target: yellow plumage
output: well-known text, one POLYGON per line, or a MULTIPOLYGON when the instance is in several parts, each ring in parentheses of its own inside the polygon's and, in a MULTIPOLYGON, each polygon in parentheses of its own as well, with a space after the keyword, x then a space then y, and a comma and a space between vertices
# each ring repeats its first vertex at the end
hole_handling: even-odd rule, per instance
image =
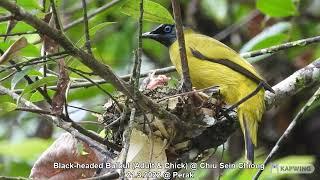
MULTIPOLYGON (((193 86, 199 89, 210 87, 214 85, 218 86, 225 102, 231 105, 236 103, 251 93, 257 88, 258 84, 242 74, 224 65, 200 59, 194 56, 192 49, 199 51, 206 57, 218 60, 225 59, 233 62, 243 67, 260 79, 263 79, 255 70, 253 66, 243 59, 239 54, 220 42, 214 39, 194 32, 190 30, 185 30, 185 42, 189 67, 190 75, 193 86)), ((264 95, 264 89, 261 89, 257 94, 238 106, 237 110, 238 116, 245 141, 248 141, 244 133, 249 132, 249 137, 255 146, 257 143, 257 135, 258 125, 265 110, 264 95), (244 130, 246 126, 247 130, 244 130)), ((181 74, 181 63, 178 43, 176 40, 169 48, 170 57, 178 72, 181 74)), ((249 142, 246 142, 247 147, 249 142)))

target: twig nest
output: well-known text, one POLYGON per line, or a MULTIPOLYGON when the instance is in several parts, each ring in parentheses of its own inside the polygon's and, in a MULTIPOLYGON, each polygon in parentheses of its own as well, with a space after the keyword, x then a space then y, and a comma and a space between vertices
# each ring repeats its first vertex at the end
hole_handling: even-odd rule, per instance
MULTIPOLYGON (((220 111, 224 108, 224 103, 219 99, 219 94, 206 94, 198 91, 181 94, 179 94, 176 88, 165 86, 160 86, 154 89, 145 89, 143 93, 161 105, 163 108, 177 116, 182 121, 176 124, 170 122, 170 121, 159 118, 148 112, 142 112, 138 110, 136 114, 134 128, 148 135, 152 134, 160 138, 167 140, 168 144, 167 149, 171 149, 174 153, 184 152, 191 148, 197 148, 202 149, 214 148, 224 143, 231 134, 237 127, 237 123, 235 121, 235 113, 231 113, 229 119, 228 119, 221 115, 220 111)), ((115 106, 115 104, 109 101, 105 105, 106 111, 104 114, 105 123, 107 126, 117 120, 121 119, 121 112, 115 106)), ((132 101, 126 102, 126 97, 120 94, 116 97, 119 103, 120 104, 127 105, 128 109, 132 108, 134 105, 132 101)), ((113 134, 121 134, 125 127, 120 127, 121 123, 119 122, 109 127, 113 132, 113 134)), ((125 114, 122 126, 126 126, 128 124, 130 111, 125 114)), ((121 143, 121 136, 117 136, 115 141, 121 143)))

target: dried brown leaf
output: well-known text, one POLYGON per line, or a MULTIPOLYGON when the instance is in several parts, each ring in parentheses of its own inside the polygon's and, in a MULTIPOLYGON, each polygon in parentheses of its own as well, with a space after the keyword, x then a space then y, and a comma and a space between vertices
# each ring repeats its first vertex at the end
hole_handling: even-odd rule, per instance
POLYGON ((5 63, 13 58, 20 50, 28 45, 27 39, 24 37, 22 37, 19 39, 10 46, 4 53, 0 58, 0 65, 5 63))
POLYGON ((95 173, 97 169, 93 168, 77 168, 76 164, 80 166, 89 165, 99 165, 103 162, 100 162, 102 155, 95 151, 90 148, 86 143, 80 142, 74 138, 70 133, 64 133, 43 153, 35 163, 32 169, 30 174, 30 178, 35 179, 48 179, 52 180, 77 179, 92 177, 95 173), (62 168, 73 163, 74 167, 72 168, 62 168))
POLYGON ((61 115, 63 112, 63 108, 65 104, 66 98, 66 94, 68 89, 70 78, 69 80, 69 75, 65 67, 65 64, 64 59, 60 59, 58 62, 59 68, 59 79, 57 85, 57 90, 53 98, 52 103, 52 111, 54 114, 61 115))

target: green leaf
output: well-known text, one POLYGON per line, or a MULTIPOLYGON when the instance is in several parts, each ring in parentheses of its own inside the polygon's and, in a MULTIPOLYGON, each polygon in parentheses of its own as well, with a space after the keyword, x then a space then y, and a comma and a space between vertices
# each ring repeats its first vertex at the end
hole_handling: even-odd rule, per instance
POLYGON ((17 4, 25 9, 31 10, 38 9, 40 10, 42 8, 37 0, 17 0, 17 4))
POLYGON ((11 81, 11 88, 12 90, 15 89, 16 86, 21 79, 25 77, 24 76, 28 74, 28 75, 32 74, 33 75, 41 76, 42 75, 39 71, 35 70, 33 66, 29 66, 25 68, 23 68, 23 70, 16 73, 13 77, 11 81))
POLYGON ((77 150, 79 154, 84 156, 88 154, 89 154, 89 153, 85 151, 84 145, 82 143, 78 143, 77 146, 77 150))
POLYGON ((21 97, 27 93, 32 92, 30 91, 36 90, 36 88, 46 85, 53 85, 57 80, 57 78, 53 76, 47 76, 49 77, 45 77, 37 81, 32 84, 28 85, 24 90, 21 95, 21 97))
POLYGON ((17 105, 13 103, 9 102, 1 102, 0 105, 0 110, 1 114, 3 112, 10 112, 16 109, 17 105))
POLYGON ((31 160, 32 161, 38 158, 39 154, 40 154, 48 148, 52 142, 51 140, 45 140, 38 138, 32 138, 28 139, 25 139, 22 141, 18 143, 14 143, 14 144, 6 140, 0 141, 0 155, 6 157, 13 157, 18 158, 21 160, 29 161, 31 160))
POLYGON ((107 137, 106 136, 106 130, 104 128, 101 132, 100 130, 99 136, 103 138, 107 137))
POLYGON ((266 48, 271 46, 280 44, 286 40, 288 39, 288 35, 286 34, 285 34, 282 33, 278 34, 268 37, 255 45, 252 49, 252 50, 256 50, 266 48))
MULTIPOLYGON (((243 53, 261 48, 265 48, 273 45, 280 44, 287 40, 287 35, 284 33, 287 32, 292 27, 291 23, 287 22, 280 22, 276 24, 275 24, 270 27, 267 28, 249 41, 241 48, 240 53, 243 53), (278 38, 280 39, 275 39, 278 38)), ((264 56, 260 56, 252 58, 250 58, 246 59, 250 62, 255 62, 260 60, 266 57, 268 57, 268 55, 264 56)))
POLYGON ((273 17, 284 17, 297 15, 298 13, 297 9, 293 1, 294 0, 257 0, 256 6, 257 8, 258 9, 265 14, 270 16, 273 17))
POLYGON ((40 52, 39 48, 32 44, 28 44, 25 48, 22 49, 20 54, 21 56, 30 57, 35 57, 39 56, 40 52))
POLYGON ((240 53, 242 53, 250 51, 258 44, 268 38, 285 32, 289 30, 292 26, 291 27, 291 23, 287 22, 280 22, 278 23, 273 25, 267 28, 263 31, 257 35, 249 41, 241 48, 240 53))
MULTIPOLYGON (((33 102, 37 102, 45 100, 43 96, 42 96, 40 92, 37 91, 33 93, 29 99, 29 101, 33 102)), ((54 95, 55 91, 48 89, 47 91, 50 97, 52 97, 54 95)))
MULTIPOLYGON (((149 0, 144 0, 144 13, 143 20, 153 22, 167 24, 174 24, 174 20, 169 11, 165 8, 159 4, 151 1, 149 0)), ((140 5, 139 7, 140 0, 129 0, 128 2, 121 7, 121 12, 127 15, 137 19, 140 17, 140 5)))

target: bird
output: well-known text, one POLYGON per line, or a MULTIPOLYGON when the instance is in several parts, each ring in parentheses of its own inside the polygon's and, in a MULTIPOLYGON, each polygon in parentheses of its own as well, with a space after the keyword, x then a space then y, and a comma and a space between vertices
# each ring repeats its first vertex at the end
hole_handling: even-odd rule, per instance
MULTIPOLYGON (((213 38, 196 32, 189 28, 183 28, 186 52, 189 69, 190 78, 193 86, 197 89, 201 89, 214 86, 218 86, 221 95, 225 103, 231 105, 237 104, 236 109, 245 144, 245 156, 248 161, 254 163, 254 148, 257 144, 257 138, 258 126, 266 109, 265 105, 264 96, 266 90, 274 92, 272 88, 255 69, 254 67, 243 58, 235 51, 219 41, 213 38)), ((178 73, 182 76, 182 70, 179 49, 179 44, 177 38, 175 25, 169 24, 162 24, 149 32, 143 33, 142 38, 152 39, 159 42, 169 48, 169 52, 170 58, 178 73)))

